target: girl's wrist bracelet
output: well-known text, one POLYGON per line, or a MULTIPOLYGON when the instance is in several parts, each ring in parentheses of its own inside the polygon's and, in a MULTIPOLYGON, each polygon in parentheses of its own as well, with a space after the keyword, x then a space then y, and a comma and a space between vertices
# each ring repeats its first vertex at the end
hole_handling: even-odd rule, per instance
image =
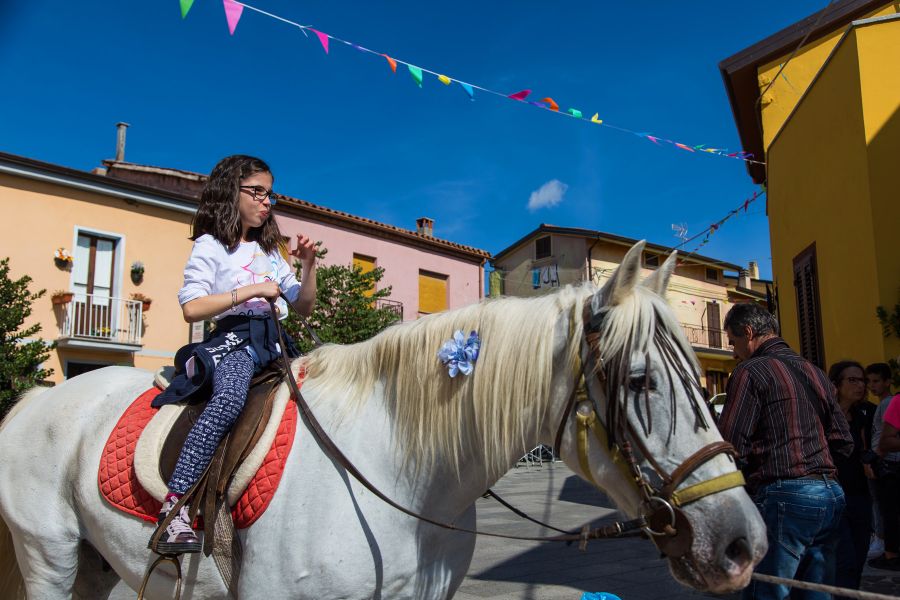
POLYGON ((237 303, 237 289, 233 289, 231 292, 231 310, 234 310, 237 303))

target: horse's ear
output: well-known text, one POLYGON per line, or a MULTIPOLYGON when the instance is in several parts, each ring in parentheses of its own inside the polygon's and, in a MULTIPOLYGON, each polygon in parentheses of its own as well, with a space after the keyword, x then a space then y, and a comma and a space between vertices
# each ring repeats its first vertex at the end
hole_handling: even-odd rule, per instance
POLYGON ((655 272, 644 281, 643 285, 664 298, 670 279, 675 269, 677 261, 677 251, 674 251, 655 272))
POLYGON ((620 303, 632 293, 638 281, 641 268, 641 259, 645 245, 645 241, 641 240, 628 251, 619 266, 597 296, 595 296, 592 306, 595 312, 599 309, 598 300, 602 302, 602 306, 614 306, 620 303))

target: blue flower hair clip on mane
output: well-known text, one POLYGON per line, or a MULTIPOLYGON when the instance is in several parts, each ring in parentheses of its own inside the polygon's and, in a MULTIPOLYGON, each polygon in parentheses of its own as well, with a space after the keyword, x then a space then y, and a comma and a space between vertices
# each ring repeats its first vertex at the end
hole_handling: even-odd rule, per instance
POLYGON ((460 371, 465 375, 471 374, 478 357, 481 342, 476 331, 471 331, 467 339, 461 330, 457 330, 454 334, 453 339, 446 341, 441 347, 437 354, 440 360, 448 369, 449 377, 455 377, 460 371))

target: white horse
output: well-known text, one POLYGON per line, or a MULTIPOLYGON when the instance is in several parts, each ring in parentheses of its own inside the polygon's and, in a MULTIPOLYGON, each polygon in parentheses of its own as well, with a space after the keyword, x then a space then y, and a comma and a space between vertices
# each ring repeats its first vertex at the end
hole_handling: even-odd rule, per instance
MULTIPOLYGON (((638 284, 642 243, 633 247, 609 283, 601 291, 585 285, 534 299, 497 299, 394 326, 369 341, 350 346, 325 346, 309 354, 303 393, 334 442, 376 487, 400 504, 432 519, 465 527, 475 527, 475 500, 537 443, 552 444, 562 424, 561 456, 578 475, 597 482, 630 518, 648 512, 637 485, 614 462, 608 447, 591 439, 583 460, 578 460, 576 417, 590 407, 567 411, 584 364, 589 398, 607 420, 618 411, 633 439, 660 466, 670 472, 701 447, 721 439, 699 394, 695 358, 662 295, 674 266, 674 256, 643 284, 638 284), (477 330, 483 342, 473 374, 451 379, 435 353, 455 330, 477 330), (599 332, 602 365, 585 340, 581 307, 588 305, 587 317, 603 317, 599 332), (593 374, 596 369, 615 383, 605 388, 593 374)), ((0 428, 0 513, 16 550, 0 556, 0 585, 15 557, 28 599, 132 598, 154 556, 145 548, 154 526, 109 507, 98 492, 97 471, 103 445, 124 409, 153 383, 151 373, 131 368, 110 367, 74 378, 49 391, 24 397, 0 428)), ((278 490, 267 510, 251 528, 238 532, 244 551, 238 594, 242 599, 452 598, 468 570, 476 540, 472 534, 438 528, 400 513, 374 496, 324 453, 304 424, 300 426, 278 490)), ((704 496, 683 509, 694 531, 688 552, 669 561, 675 578, 697 589, 726 592, 747 584, 753 567, 766 551, 765 529, 756 509, 741 486, 704 496)), ((184 598, 223 598, 229 595, 211 558, 196 554, 184 557, 184 598)), ((731 458, 719 453, 693 470, 684 485, 735 472, 731 458)), ((173 571, 156 570, 145 597, 172 599, 174 587, 173 571)), ((645 470, 651 464, 641 451, 636 460, 645 470)))

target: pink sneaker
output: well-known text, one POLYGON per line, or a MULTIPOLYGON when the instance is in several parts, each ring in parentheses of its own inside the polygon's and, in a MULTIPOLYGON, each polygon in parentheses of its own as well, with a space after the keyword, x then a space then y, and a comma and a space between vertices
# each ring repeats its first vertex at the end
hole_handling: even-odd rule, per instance
MULTIPOLYGON (((192 528, 190 523, 187 505, 184 504, 163 532, 154 548, 151 541, 148 545, 150 549, 159 554, 172 554, 195 553, 200 551, 202 547, 200 540, 192 528)), ((162 506, 157 520, 161 524, 178 500, 174 499, 167 499, 162 506)))

